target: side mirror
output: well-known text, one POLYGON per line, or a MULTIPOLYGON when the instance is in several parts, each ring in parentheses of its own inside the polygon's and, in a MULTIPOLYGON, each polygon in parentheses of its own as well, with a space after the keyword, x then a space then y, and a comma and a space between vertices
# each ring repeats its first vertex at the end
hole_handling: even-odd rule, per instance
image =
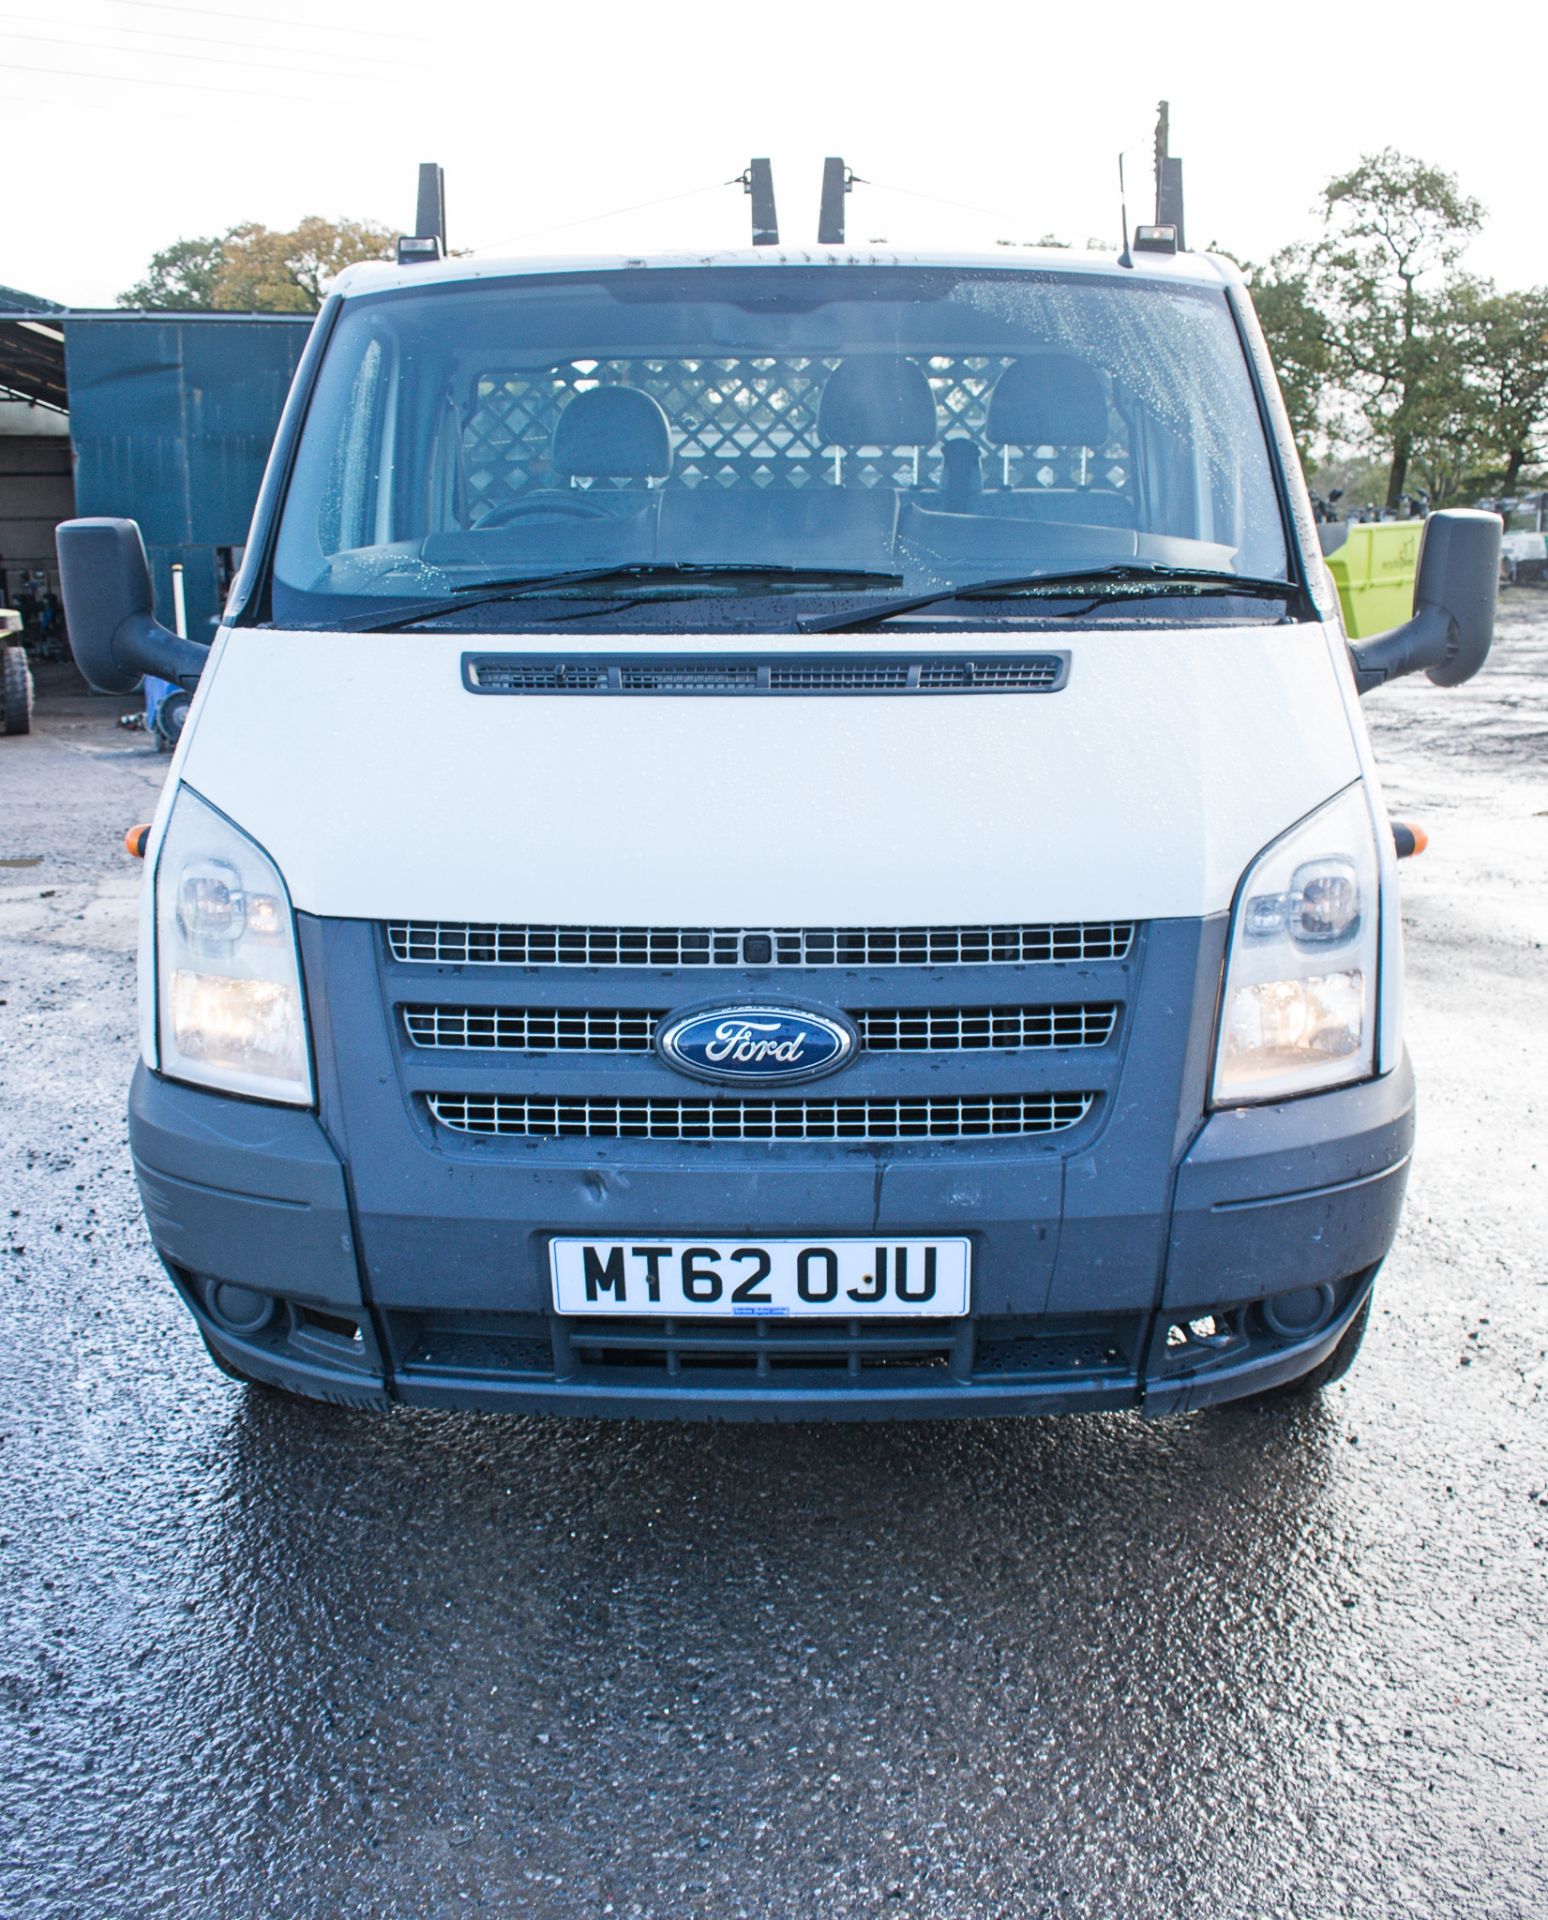
POLYGON ((1470 509, 1453 509, 1434 512, 1426 523, 1415 588, 1413 617, 1402 625, 1349 648, 1360 694, 1402 675, 1424 669, 1435 684, 1450 687, 1466 681, 1483 666, 1493 637, 1503 525, 1498 515, 1470 509))
POLYGON ((131 693, 147 673, 191 689, 196 686, 209 652, 206 646, 180 637, 156 621, 150 570, 138 524, 128 519, 92 518, 67 521, 56 529, 62 594, 71 646, 78 667, 95 690, 111 693, 131 693))

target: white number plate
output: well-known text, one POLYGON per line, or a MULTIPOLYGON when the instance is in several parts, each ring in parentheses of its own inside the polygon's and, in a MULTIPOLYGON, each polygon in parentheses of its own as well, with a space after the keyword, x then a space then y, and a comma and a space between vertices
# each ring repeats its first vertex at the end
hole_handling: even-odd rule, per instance
POLYGON ((968 1311, 970 1251, 967 1239, 881 1241, 788 1239, 747 1241, 652 1240, 643 1237, 617 1241, 556 1238, 550 1242, 554 1307, 562 1315, 845 1317, 962 1316, 968 1311))

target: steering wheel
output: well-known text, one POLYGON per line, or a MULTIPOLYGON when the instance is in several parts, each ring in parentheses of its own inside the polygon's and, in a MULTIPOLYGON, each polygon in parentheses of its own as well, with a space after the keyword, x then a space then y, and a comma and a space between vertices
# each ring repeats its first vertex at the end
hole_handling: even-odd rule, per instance
POLYGON ((582 492, 572 496, 560 494, 520 497, 503 505, 493 507, 474 523, 474 532, 502 526, 522 518, 535 517, 586 520, 599 520, 613 517, 606 508, 582 492))

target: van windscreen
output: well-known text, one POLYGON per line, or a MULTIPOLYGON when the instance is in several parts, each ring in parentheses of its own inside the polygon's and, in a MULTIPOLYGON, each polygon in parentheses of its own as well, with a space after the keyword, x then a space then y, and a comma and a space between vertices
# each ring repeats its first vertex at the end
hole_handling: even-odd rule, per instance
MULTIPOLYGON (((282 513, 270 586, 274 622, 323 627, 468 593, 468 625, 531 626, 539 610, 527 597, 474 605, 479 587, 619 568, 619 577, 553 589, 603 606, 612 629, 659 628, 672 570, 699 569, 705 595, 728 602, 713 624, 795 624, 795 601, 885 589, 903 596, 989 579, 1129 567, 1281 580, 1288 574, 1284 527, 1259 409, 1224 291, 1126 276, 935 268, 731 266, 573 273, 457 282, 346 299, 319 370, 282 513)), ((677 606, 676 623, 702 620, 703 608, 677 606)))

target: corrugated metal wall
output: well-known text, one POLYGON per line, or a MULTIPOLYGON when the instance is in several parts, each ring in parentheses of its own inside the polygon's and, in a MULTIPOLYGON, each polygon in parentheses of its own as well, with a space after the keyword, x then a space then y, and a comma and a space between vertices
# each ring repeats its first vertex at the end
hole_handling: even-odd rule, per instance
POLYGON ((40 573, 57 582, 53 527, 74 513, 71 450, 65 418, 40 407, 30 408, 23 403, 0 401, 0 602, 12 605, 25 575, 40 573), (43 427, 49 431, 31 433, 30 427, 43 427))
POLYGON ((222 551, 243 548, 269 448, 311 321, 302 317, 233 318, 179 314, 164 318, 63 317, 77 514, 134 517, 142 528, 155 575, 159 618, 172 624, 171 564, 183 561, 189 634, 207 639, 219 614, 224 592, 220 572, 222 551))

